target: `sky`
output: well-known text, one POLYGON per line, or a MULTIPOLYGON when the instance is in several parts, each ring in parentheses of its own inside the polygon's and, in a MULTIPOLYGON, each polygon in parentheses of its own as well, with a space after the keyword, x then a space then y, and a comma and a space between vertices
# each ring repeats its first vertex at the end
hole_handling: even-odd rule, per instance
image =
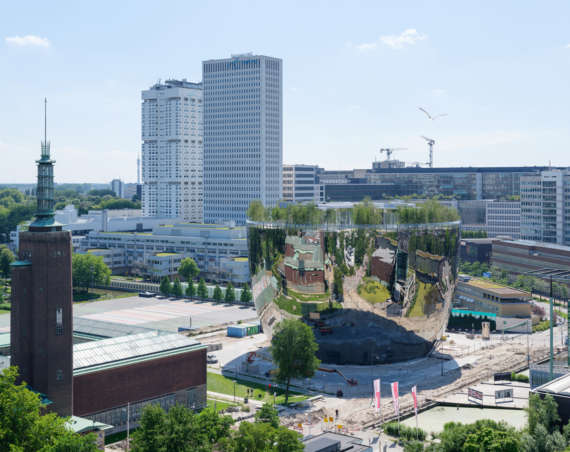
POLYGON ((567 0, 542 2, 520 0, 466 2, 446 1, 195 1, 80 1, 3 2, 0 24, 0 183, 33 183, 43 135, 43 98, 48 97, 48 134, 56 162, 55 182, 107 182, 116 177, 128 182, 136 181, 136 161, 140 148, 140 93, 160 79, 185 78, 191 81, 201 81, 201 61, 247 52, 283 58, 283 163, 317 164, 327 169, 369 168, 374 160, 384 159, 379 148, 403 147, 392 156, 408 162, 428 162, 428 148, 421 135, 435 139, 434 162, 435 166, 570 165, 570 4, 567 0), (418 107, 433 115, 447 113, 432 121, 418 107))

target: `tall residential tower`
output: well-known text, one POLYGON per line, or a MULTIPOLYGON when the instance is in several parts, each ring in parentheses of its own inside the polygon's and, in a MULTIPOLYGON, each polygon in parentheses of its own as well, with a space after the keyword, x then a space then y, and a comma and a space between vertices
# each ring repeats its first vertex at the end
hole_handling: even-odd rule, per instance
POLYGON ((142 198, 143 215, 154 216, 181 218, 191 222, 202 222, 203 216, 203 92, 201 83, 191 83, 184 80, 168 80, 164 83, 158 83, 142 93, 142 177, 143 181, 142 198))
POLYGON ((252 200, 261 200, 264 206, 273 207, 282 197, 282 59, 260 55, 244 54, 225 59, 203 61, 204 103, 204 222, 217 223, 232 221, 242 225, 245 221, 247 208, 252 200))
POLYGON ((11 350, 11 364, 19 367, 20 378, 35 390, 44 394, 53 403, 48 407, 62 416, 72 415, 73 373, 72 344, 72 259, 71 232, 62 230, 62 225, 55 221, 54 203, 53 162, 50 157, 50 146, 46 133, 41 146, 41 157, 38 161, 37 204, 36 218, 30 225, 28 231, 19 233, 19 259, 12 264, 11 350))

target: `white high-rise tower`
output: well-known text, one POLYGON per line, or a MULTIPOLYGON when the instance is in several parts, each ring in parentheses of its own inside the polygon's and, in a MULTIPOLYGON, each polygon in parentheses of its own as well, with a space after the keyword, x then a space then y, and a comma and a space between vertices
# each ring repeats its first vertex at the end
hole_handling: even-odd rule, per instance
POLYGON ((143 215, 154 216, 181 218, 193 222, 202 222, 203 216, 203 95, 202 84, 188 82, 184 79, 180 81, 176 80, 168 80, 164 83, 158 83, 142 93, 142 178, 143 182, 142 197, 143 215))
POLYGON ((282 198, 282 59, 260 55, 244 54, 225 59, 203 61, 204 103, 204 222, 219 223, 232 220, 239 224, 245 223, 247 209, 251 200, 261 200, 264 206, 272 207, 282 198))

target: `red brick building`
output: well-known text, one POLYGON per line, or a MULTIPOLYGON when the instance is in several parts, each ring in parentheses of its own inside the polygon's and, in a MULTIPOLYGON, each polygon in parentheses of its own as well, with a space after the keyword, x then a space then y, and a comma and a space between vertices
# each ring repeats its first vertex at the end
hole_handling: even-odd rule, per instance
POLYGON ((145 405, 149 403, 157 403, 167 410, 175 404, 181 404, 194 409, 204 408, 206 404, 206 353, 207 347, 187 337, 172 333, 160 333, 156 331, 149 332, 78 344, 74 345, 73 411, 75 415, 112 425, 113 429, 106 432, 107 434, 125 430, 127 421, 127 407, 129 411, 130 427, 136 426, 145 405))
POLYGON ((288 286, 296 290, 314 293, 320 292, 324 292, 325 273, 324 269, 322 236, 319 234, 314 236, 308 235, 302 237, 296 236, 287 236, 285 244, 285 256, 283 265, 284 273, 288 286))

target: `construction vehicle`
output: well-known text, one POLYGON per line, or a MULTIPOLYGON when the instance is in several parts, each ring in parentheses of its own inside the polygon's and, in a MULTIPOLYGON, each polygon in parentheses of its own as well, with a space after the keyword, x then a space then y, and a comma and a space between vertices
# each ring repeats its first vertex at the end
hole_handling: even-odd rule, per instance
POLYGON ((351 386, 356 386, 359 382, 353 378, 347 378, 340 370, 336 369, 334 369, 319 367, 318 370, 321 371, 329 373, 336 373, 340 376, 351 386))

